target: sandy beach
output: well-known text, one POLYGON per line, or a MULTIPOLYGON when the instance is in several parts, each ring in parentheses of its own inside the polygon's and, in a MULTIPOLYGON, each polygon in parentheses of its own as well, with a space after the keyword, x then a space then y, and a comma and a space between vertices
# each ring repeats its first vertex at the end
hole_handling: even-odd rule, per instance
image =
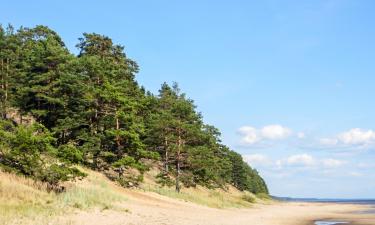
POLYGON ((215 209, 158 195, 154 193, 126 190, 123 190, 130 199, 121 207, 126 207, 129 212, 123 212, 108 210, 101 211, 97 210, 86 212, 78 212, 75 214, 58 218, 54 223, 63 224, 105 224, 118 225, 122 224, 133 225, 144 225, 148 224, 159 225, 246 225, 312 225, 317 220, 323 220, 346 221, 358 225, 375 225, 375 215, 357 213, 364 210, 368 210, 370 206, 350 204, 319 203, 287 202, 277 202, 261 204, 255 204, 252 208, 246 209, 215 209))

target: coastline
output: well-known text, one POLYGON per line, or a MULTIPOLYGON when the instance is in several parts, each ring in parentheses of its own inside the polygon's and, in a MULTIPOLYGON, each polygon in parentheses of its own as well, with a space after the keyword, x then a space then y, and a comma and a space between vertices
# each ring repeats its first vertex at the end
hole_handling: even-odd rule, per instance
POLYGON ((120 225, 146 225, 150 224, 157 225, 314 225, 314 221, 321 220, 348 221, 352 225, 375 225, 375 219, 374 204, 356 204, 325 202, 294 202, 256 199, 256 203, 240 204, 244 201, 240 198, 243 194, 232 189, 224 193, 210 192, 201 188, 184 190, 180 196, 172 195, 162 195, 155 191, 148 191, 141 189, 125 189, 110 181, 100 173, 88 170, 89 178, 74 184, 77 190, 70 188, 65 195, 51 195, 31 184, 28 179, 23 179, 15 175, 0 173, 2 187, 0 191, 3 200, 2 210, 9 213, 0 216, 0 224, 75 224, 83 225, 87 224, 120 225), (25 212, 21 211, 22 215, 14 210, 15 206, 23 207, 33 200, 37 198, 36 204, 39 208, 31 208, 25 212), (86 204, 92 201, 96 201, 100 201, 85 208, 78 205, 69 206, 73 203, 86 204), (71 198, 70 202, 64 203, 66 197, 71 198), (109 198, 113 202, 103 201, 103 198, 109 198), (195 199, 185 197, 195 195, 195 199), (87 194, 82 196, 82 192, 87 194), (59 210, 57 214, 54 210, 59 210))
POLYGON ((375 225, 375 213, 361 213, 370 210, 368 209, 373 209, 374 205, 363 204, 359 204, 337 203, 329 202, 327 203, 323 203, 330 207, 332 211, 324 212, 321 217, 317 217, 307 222, 303 223, 303 225, 315 225, 316 221, 338 222, 338 224, 359 225, 375 225))
POLYGON ((348 221, 350 225, 375 225, 375 214, 359 214, 359 212, 374 208, 369 205, 344 204, 336 203, 321 203, 299 202, 268 202, 254 204, 252 208, 242 208, 220 209, 199 205, 193 203, 170 198, 153 193, 128 190, 126 194, 130 199, 123 205, 130 211, 127 213, 110 210, 101 211, 97 210, 86 212, 81 211, 69 216, 66 216, 55 221, 54 224, 129 224, 145 225, 147 224, 164 225, 250 225, 314 225, 314 221, 321 220, 344 221, 348 221))

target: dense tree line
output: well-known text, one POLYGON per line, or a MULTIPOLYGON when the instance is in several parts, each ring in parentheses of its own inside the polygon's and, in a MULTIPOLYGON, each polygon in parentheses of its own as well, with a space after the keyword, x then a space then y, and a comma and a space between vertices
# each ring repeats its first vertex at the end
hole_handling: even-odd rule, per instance
POLYGON ((171 85, 163 83, 157 95, 148 92, 136 82, 135 75, 138 71, 137 63, 126 56, 123 46, 114 44, 109 37, 93 33, 84 33, 77 46, 80 52, 77 56, 70 53, 57 33, 45 26, 37 26, 33 28, 21 28, 16 31, 9 25, 6 29, 0 26, 0 165, 4 168, 54 184, 67 179, 85 176, 72 165, 81 164, 105 172, 124 185, 133 184, 142 180, 142 174, 149 169, 150 165, 159 165, 161 173, 156 177, 161 185, 175 185, 177 192, 184 186, 203 185, 212 188, 224 188, 226 184, 232 184, 239 189, 257 193, 268 193, 266 184, 256 171, 244 162, 241 156, 221 143, 219 130, 203 122, 201 114, 197 112, 193 101, 180 91, 177 84, 171 85))

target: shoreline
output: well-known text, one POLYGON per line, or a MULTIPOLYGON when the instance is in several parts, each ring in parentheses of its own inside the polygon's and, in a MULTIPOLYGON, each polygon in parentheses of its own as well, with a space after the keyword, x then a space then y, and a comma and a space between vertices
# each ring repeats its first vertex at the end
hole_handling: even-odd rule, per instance
POLYGON ((144 225, 148 224, 161 225, 268 225, 313 225, 316 220, 348 221, 350 225, 375 225, 375 214, 360 214, 359 212, 374 208, 370 205, 343 204, 337 203, 320 203, 298 202, 277 202, 259 203, 255 204, 250 208, 237 208, 221 209, 213 208, 163 196, 149 192, 140 192, 131 190, 127 190, 125 194, 130 199, 121 205, 128 209, 129 213, 117 212, 112 210, 84 212, 81 211, 67 217, 59 218, 54 224, 121 224, 131 224, 144 225))
POLYGON ((312 220, 305 224, 303 225, 315 225, 316 221, 338 222, 337 224, 359 225, 374 225, 375 223, 375 213, 363 213, 367 211, 371 212, 372 211, 368 209, 373 209, 374 205, 368 204, 363 204, 333 203, 330 202, 325 204, 333 204, 338 206, 336 207, 340 207, 341 204, 344 205, 348 205, 352 206, 355 210, 352 210, 345 212, 336 213, 334 217, 330 217, 318 218, 312 220), (339 223, 342 222, 344 223, 339 223))

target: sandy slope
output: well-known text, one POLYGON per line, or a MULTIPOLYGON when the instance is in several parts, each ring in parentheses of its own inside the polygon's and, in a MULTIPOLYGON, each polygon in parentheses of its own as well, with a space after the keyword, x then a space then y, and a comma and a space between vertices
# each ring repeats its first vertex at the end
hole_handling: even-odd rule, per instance
MULTIPOLYGON (((347 220, 356 224, 369 225, 375 225, 375 215, 370 215, 354 213, 369 208, 365 206, 342 204, 302 203, 288 203, 254 204, 252 208, 230 209, 216 209, 173 198, 162 196, 153 192, 143 192, 139 190, 131 190, 122 188, 109 180, 102 173, 86 170, 89 175, 86 179, 72 183, 66 194, 58 195, 46 192, 42 187, 30 179, 0 172, 0 224, 78 224, 95 224, 112 225, 116 224, 149 225, 240 225, 312 225, 314 220, 325 219, 347 220), (74 206, 77 204, 82 206, 85 202, 89 202, 94 199, 100 200, 87 209, 74 206), (60 217, 61 209, 65 210, 66 215, 60 217), (63 197, 67 197, 69 201, 63 202, 63 197), (128 200, 123 200, 124 195, 128 200), (46 207, 51 207, 49 212, 46 207), (113 204, 107 204, 111 200, 113 204), (98 210, 89 209, 94 207, 98 210)), ((198 197, 202 197, 206 200, 219 200, 217 195, 207 195, 207 191, 199 189, 183 190, 198 197)), ((225 192, 232 197, 238 195, 236 198, 220 198, 224 202, 240 200, 243 194, 233 191, 225 192)))
POLYGON ((121 212, 109 210, 100 211, 78 212, 76 214, 58 218, 54 223, 63 224, 103 224, 160 225, 193 225, 197 224, 204 225, 263 225, 296 225, 313 224, 312 221, 318 219, 327 219, 331 218, 350 221, 358 224, 375 225, 375 215, 356 214, 352 211, 364 210, 366 206, 340 204, 304 203, 276 203, 264 205, 256 204, 252 209, 215 209, 161 196, 157 194, 121 189, 130 199, 123 206, 127 208, 131 212, 121 212))

